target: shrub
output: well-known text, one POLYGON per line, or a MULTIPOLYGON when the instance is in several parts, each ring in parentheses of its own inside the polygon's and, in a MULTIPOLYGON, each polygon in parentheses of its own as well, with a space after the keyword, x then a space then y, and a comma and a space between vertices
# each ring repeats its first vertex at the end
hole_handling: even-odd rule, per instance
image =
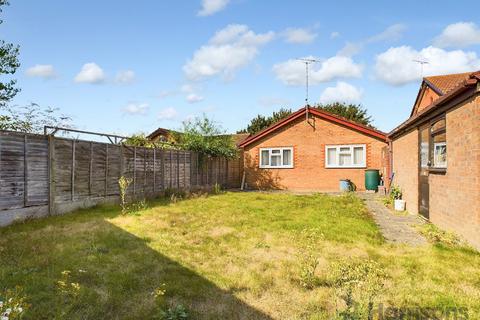
POLYGON ((390 197, 394 200, 398 200, 402 199, 402 192, 399 186, 395 185, 392 185, 390 189, 390 197))
POLYGON ((386 278, 386 274, 378 263, 372 260, 358 261, 347 261, 334 264, 331 271, 330 278, 336 293, 337 297, 341 298, 345 305, 342 309, 337 308, 337 316, 341 319, 371 319, 373 308, 378 296, 381 292, 384 286, 384 282, 386 278))

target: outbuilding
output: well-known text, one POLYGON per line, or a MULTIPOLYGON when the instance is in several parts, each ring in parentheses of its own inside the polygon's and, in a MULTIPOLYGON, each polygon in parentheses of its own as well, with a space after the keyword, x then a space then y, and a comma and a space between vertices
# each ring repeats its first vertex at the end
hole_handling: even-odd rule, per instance
POLYGON ((449 230, 461 235, 480 248, 480 71, 476 72, 435 76, 424 78, 421 85, 409 119, 389 133, 391 144, 393 177, 392 184, 400 187, 409 213, 419 214, 444 229, 449 230))
POLYGON ((254 189, 283 189, 303 191, 319 191, 326 192, 339 190, 339 180, 344 179, 350 180, 357 190, 365 190, 365 170, 369 168, 379 169, 385 177, 388 171, 388 150, 386 134, 371 127, 359 124, 333 114, 311 107, 303 107, 289 116, 243 141, 239 145, 244 151, 244 162, 245 180, 248 187, 254 189))

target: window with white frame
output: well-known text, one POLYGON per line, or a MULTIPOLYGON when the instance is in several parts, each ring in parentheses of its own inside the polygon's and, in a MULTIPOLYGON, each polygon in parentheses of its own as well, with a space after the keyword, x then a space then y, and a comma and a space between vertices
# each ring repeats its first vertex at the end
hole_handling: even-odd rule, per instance
POLYGON ((293 147, 280 147, 278 148, 260 148, 260 168, 293 168, 293 147))
POLYGON ((362 144, 356 144, 354 145, 327 145, 325 148, 325 157, 326 155, 325 164, 325 168, 361 168, 366 167, 366 145, 362 144))

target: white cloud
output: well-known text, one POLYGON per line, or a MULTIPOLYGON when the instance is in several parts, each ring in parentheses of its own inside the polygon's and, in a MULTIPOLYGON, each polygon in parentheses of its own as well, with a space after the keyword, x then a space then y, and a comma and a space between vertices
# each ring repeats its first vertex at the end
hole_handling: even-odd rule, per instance
POLYGON ((202 7, 200 11, 198 13, 199 16, 208 16, 218 12, 222 10, 227 6, 230 1, 231 0, 202 0, 202 7))
POLYGON ((356 88, 356 87, 345 82, 339 81, 335 87, 327 87, 322 93, 319 100, 322 103, 342 102, 349 103, 353 103, 358 102, 361 100, 363 93, 361 89, 356 88))
POLYGON ((161 120, 170 120, 176 117, 177 115, 177 111, 173 107, 169 107, 160 111, 158 115, 158 119, 161 120))
POLYGON ((335 31, 331 33, 330 36, 331 39, 334 39, 340 36, 340 33, 335 31))
POLYGON ((303 44, 307 44, 313 42, 314 40, 317 36, 317 34, 307 29, 299 28, 288 28, 282 34, 285 39, 286 42, 290 43, 303 44))
POLYGON ((142 104, 134 103, 129 103, 123 110, 124 113, 132 115, 143 115, 147 113, 149 107, 147 103, 140 103, 142 104))
POLYGON ((135 79, 135 75, 134 71, 130 70, 124 70, 126 71, 122 71, 118 72, 115 78, 115 82, 121 84, 128 84, 132 83, 135 79))
POLYGON ((74 81, 80 83, 100 83, 104 81, 106 77, 104 72, 97 64, 92 62, 93 63, 87 63, 83 65, 81 71, 75 76, 74 81))
POLYGON ((388 49, 387 51, 377 55, 375 69, 376 77, 381 80, 392 85, 401 85, 421 79, 421 66, 412 60, 421 60, 429 62, 423 66, 423 76, 446 74, 473 71, 480 69, 480 60, 475 52, 467 52, 460 50, 449 51, 431 46, 418 51, 409 46, 402 46, 388 49))
POLYGON ((256 34, 244 25, 230 25, 219 31, 210 39, 209 43, 203 46, 194 53, 193 58, 188 61, 183 67, 183 71, 188 79, 196 81, 218 75, 222 75, 226 78, 231 78, 236 70, 247 65, 254 59, 258 52, 260 46, 267 43, 272 40, 274 36, 274 32, 269 32, 262 34, 256 34))
POLYGON ((192 93, 187 95, 186 99, 188 103, 195 103, 200 102, 204 100, 204 97, 201 96, 194 93, 192 93))
MULTIPOLYGON (((309 80, 309 84, 317 84, 341 78, 356 78, 361 77, 363 67, 359 64, 355 63, 352 59, 348 57, 335 56, 310 65, 309 80)), ((273 70, 279 80, 288 85, 305 85, 305 64, 298 60, 292 59, 285 62, 274 65, 273 70)), ((306 57, 310 59, 315 57, 306 57)))
POLYGON ((480 29, 475 23, 471 22, 459 22, 457 23, 451 24, 446 27, 439 36, 436 37, 433 42, 433 45, 441 48, 450 47, 467 47, 465 46, 480 44, 480 29))
POLYGON ((379 42, 383 42, 394 41, 398 40, 402 37, 405 30, 406 30, 406 26, 402 24, 395 24, 388 27, 380 33, 372 36, 360 41, 356 42, 346 42, 345 46, 339 51, 337 55, 343 56, 350 57, 359 53, 366 45, 379 42))
POLYGON ((57 75, 56 74, 54 67, 51 65, 44 65, 38 64, 34 66, 27 69, 26 72, 27 76, 44 78, 46 79, 53 78, 57 75))

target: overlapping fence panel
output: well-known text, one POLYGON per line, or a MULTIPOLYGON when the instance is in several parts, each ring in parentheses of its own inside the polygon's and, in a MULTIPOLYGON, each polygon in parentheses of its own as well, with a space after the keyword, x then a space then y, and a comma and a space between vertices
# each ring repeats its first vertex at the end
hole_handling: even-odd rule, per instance
POLYGON ((204 157, 190 151, 157 149, 110 144, 49 136, 0 131, 0 225, 5 225, 17 220, 33 216, 64 213, 80 207, 85 207, 109 200, 115 201, 119 194, 118 179, 123 175, 133 181, 127 191, 130 198, 147 198, 159 195, 166 189, 187 189, 207 187, 217 183, 226 188, 239 187, 242 173, 242 157, 232 160, 204 157))

